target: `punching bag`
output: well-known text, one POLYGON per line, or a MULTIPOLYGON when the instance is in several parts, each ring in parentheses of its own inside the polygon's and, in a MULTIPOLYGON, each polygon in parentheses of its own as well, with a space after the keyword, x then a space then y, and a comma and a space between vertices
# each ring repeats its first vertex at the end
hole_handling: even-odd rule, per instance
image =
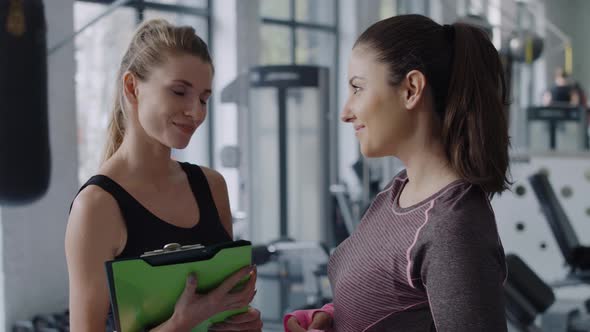
POLYGON ((46 25, 42 0, 0 0, 0 205, 13 205, 29 203, 41 197, 46 191, 49 183, 50 165, 50 156, 48 130, 47 62, 46 25))

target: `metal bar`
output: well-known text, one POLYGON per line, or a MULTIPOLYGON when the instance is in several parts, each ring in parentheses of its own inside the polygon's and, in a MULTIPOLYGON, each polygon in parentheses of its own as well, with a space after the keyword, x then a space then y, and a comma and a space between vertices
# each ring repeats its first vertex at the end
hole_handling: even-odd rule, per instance
POLYGON ((327 25, 313 23, 309 23, 294 21, 286 20, 271 18, 263 17, 261 19, 262 23, 267 24, 279 25, 286 26, 294 28, 299 28, 312 29, 324 31, 329 32, 336 32, 336 27, 327 25))
POLYGON ((584 107, 580 107, 578 108, 579 116, 579 125, 581 145, 581 150, 587 150, 588 148, 588 130, 587 109, 584 107))
POLYGON ((279 151, 279 182, 280 204, 280 209, 279 213, 280 217, 280 237, 284 238, 288 236, 288 168, 287 161, 288 163, 287 142, 288 135, 287 130, 287 107, 286 98, 287 88, 279 88, 278 91, 279 112, 278 117, 279 122, 278 127, 279 143, 278 147, 279 151))
MULTIPOLYGON (((548 30, 552 32, 565 44, 571 43, 571 38, 565 33, 560 29, 552 22, 545 17, 543 22, 545 26, 548 30)), ((537 17, 537 13, 534 13, 530 8, 525 6, 525 10, 527 10, 533 17, 537 17)))
MULTIPOLYGON (((340 26, 340 0, 335 0, 334 4, 335 20, 334 22, 336 30, 334 34, 335 42, 335 46, 333 53, 335 61, 333 67, 329 69, 329 77, 328 82, 330 99, 328 103, 329 131, 330 133, 328 141, 330 153, 329 170, 329 185, 339 183, 340 179, 338 133, 339 134, 338 126, 339 122, 339 98, 340 94, 338 84, 341 76, 340 67, 340 40, 339 36, 340 26)), ((329 210, 326 212, 329 227, 327 229, 327 233, 324 240, 332 246, 337 246, 335 231, 336 227, 336 204, 330 196, 327 201, 329 210)), ((352 216, 349 209, 345 212, 349 212, 348 219, 352 224, 352 216)), ((344 203, 339 201, 338 205, 344 203)))
POLYGON ((208 9, 192 7, 183 5, 171 5, 156 3, 145 1, 145 8, 148 9, 161 11, 174 12, 180 12, 183 14, 189 14, 199 16, 210 16, 208 9))
MULTIPOLYGON (((297 61, 296 60, 296 54, 297 42, 296 31, 297 27, 293 25, 290 25, 290 29, 291 49, 291 64, 295 65, 297 61)), ((290 10, 291 22, 295 22, 295 13, 296 9, 295 4, 295 0, 290 0, 290 10)))
MULTIPOLYGON (((190 6, 174 4, 170 4, 160 3, 142 0, 143 3, 146 9, 162 11, 171 12, 182 12, 183 14, 187 14, 201 16, 205 16, 209 15, 207 8, 194 7, 190 6)), ((114 0, 75 0, 79 2, 84 2, 108 5, 114 2, 114 0)), ((140 0, 129 0, 131 2, 123 6, 130 7, 134 8, 138 6, 137 2, 140 0)))
POLYGON ((343 184, 334 184, 330 186, 330 191, 336 198, 337 204, 339 209, 341 213, 342 218, 349 234, 352 234, 355 228, 355 224, 356 222, 353 218, 350 204, 346 200, 344 194, 347 190, 343 184))
MULTIPOLYGON (((287 104, 286 100, 287 88, 282 87, 278 89, 278 120, 279 122, 278 127, 279 143, 278 147, 279 151, 279 189, 280 209, 279 213, 280 217, 280 238, 285 240, 288 236, 288 168, 287 164, 288 160, 287 143, 288 136, 287 127, 287 104)), ((280 303, 282 312, 288 308, 289 287, 291 285, 281 277, 280 286, 280 303)), ((289 271, 289 267, 288 262, 281 262, 280 266, 283 271, 282 275, 288 275, 289 271)))
POLYGON ((362 197, 362 204, 363 202, 362 208, 366 207, 370 202, 371 201, 370 188, 370 172, 369 159, 361 154, 362 166, 362 186, 363 190, 362 197))
MULTIPOLYGON (((332 128, 332 144, 333 154, 332 167, 333 167, 331 179, 332 183, 338 183, 339 179, 339 158, 338 137, 339 129, 338 131, 339 115, 338 105, 340 94, 340 90, 337 83, 340 82, 341 74, 340 67, 340 40, 339 36, 340 28, 340 0, 335 0, 334 6, 335 14, 335 44, 334 55, 335 61, 333 69, 335 73, 330 75, 336 79, 330 82, 330 89, 334 92, 334 96, 332 100, 330 100, 330 107, 335 111, 333 115, 335 117, 330 119, 330 123, 333 123, 332 128)), ((328 113, 332 115, 332 112, 328 113)))
MULTIPOLYGON (((208 120, 209 127, 208 136, 208 149, 209 167, 215 168, 215 120, 214 103, 211 102, 209 105, 208 120)), ((213 59, 215 58, 213 54, 213 36, 212 32, 213 18, 212 12, 213 14, 213 0, 207 0, 207 9, 208 13, 206 21, 207 21, 207 42, 209 51, 213 59)))
POLYGON ((143 21, 143 9, 149 9, 172 12, 182 12, 186 14, 190 14, 200 16, 211 16, 207 9, 198 8, 180 5, 159 4, 159 3, 146 2, 142 0, 118 0, 114 1, 106 0, 79 0, 77 1, 108 5, 108 8, 81 28, 54 45, 48 49, 48 55, 52 54, 75 39, 75 37, 104 17, 110 15, 115 10, 123 6, 135 8, 139 10, 138 15, 138 21, 143 21))
POLYGON ((549 120, 550 136, 550 148, 551 150, 555 150, 556 148, 556 135, 557 125, 557 121, 551 120, 550 122, 549 120))
POLYGON ((331 222, 321 222, 335 220, 332 218, 333 208, 333 199, 329 189, 330 185, 334 183, 331 174, 333 173, 332 154, 333 149, 331 145, 332 122, 329 116, 332 114, 331 107, 333 94, 332 91, 330 70, 326 68, 318 68, 316 72, 318 76, 318 90, 320 96, 324 96, 323 101, 319 106, 320 107, 317 118, 321 132, 317 134, 320 140, 320 149, 322 156, 321 167, 321 176, 323 179, 322 198, 323 201, 320 208, 320 241, 327 244, 330 239, 329 234, 333 233, 333 228, 331 222), (326 86, 327 89, 321 92, 326 86))
POLYGON ((138 25, 142 23, 140 22, 143 22, 145 15, 145 8, 144 1, 142 0, 136 0, 138 1, 135 7, 136 11, 136 24, 138 25))

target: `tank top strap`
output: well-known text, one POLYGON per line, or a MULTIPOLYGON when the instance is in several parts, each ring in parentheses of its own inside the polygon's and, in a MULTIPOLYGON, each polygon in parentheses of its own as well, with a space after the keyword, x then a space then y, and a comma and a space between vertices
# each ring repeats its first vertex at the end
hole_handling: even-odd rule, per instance
MULTIPOLYGON (((131 195, 122 187, 116 182, 109 177, 104 175, 94 175, 80 188, 76 196, 83 190, 90 185, 95 185, 112 195, 120 206, 129 206, 134 205, 135 201, 131 195)), ((71 210, 73 202, 69 209, 71 210)))
POLYGON ((219 216, 217 208, 214 201, 210 185, 205 174, 200 166, 187 163, 181 163, 181 164, 189 178, 189 182, 192 190, 198 202, 201 215, 206 214, 206 220, 210 220, 214 222, 219 222, 219 216))

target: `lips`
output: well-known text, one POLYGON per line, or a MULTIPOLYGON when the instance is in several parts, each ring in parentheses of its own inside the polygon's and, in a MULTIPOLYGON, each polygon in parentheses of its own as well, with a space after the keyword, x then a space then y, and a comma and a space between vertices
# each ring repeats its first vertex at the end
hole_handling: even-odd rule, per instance
POLYGON ((173 122, 173 124, 183 132, 188 134, 192 134, 196 129, 196 125, 195 125, 191 123, 185 123, 173 122))

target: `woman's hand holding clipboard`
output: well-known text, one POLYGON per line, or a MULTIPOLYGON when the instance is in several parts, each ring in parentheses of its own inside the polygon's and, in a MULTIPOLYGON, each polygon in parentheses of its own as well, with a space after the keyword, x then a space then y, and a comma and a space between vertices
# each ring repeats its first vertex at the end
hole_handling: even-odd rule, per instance
POLYGON ((197 293, 198 280, 194 274, 188 276, 185 288, 176 305, 174 313, 170 321, 177 331, 189 331, 192 327, 196 326, 211 317, 221 312, 238 309, 248 305, 253 300, 256 293, 255 287, 256 281, 256 266, 250 266, 243 268, 226 279, 220 286, 206 294, 201 294, 197 293), (242 289, 233 290, 245 277, 249 277, 249 279, 242 289))

